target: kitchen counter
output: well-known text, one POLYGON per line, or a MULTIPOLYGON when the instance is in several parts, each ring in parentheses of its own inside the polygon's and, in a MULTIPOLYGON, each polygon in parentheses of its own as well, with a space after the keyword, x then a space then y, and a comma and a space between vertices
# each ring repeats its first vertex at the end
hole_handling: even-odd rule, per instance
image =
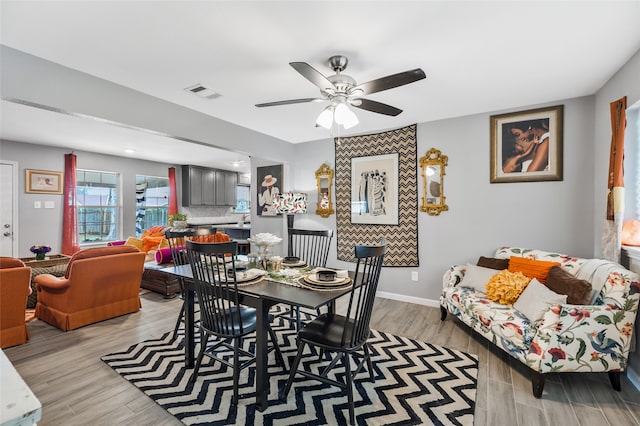
POLYGON ((202 217, 187 217, 187 223, 190 227, 192 225, 196 226, 205 225, 219 225, 223 224, 227 225, 237 225, 239 219, 243 216, 237 215, 233 215, 229 216, 202 217))

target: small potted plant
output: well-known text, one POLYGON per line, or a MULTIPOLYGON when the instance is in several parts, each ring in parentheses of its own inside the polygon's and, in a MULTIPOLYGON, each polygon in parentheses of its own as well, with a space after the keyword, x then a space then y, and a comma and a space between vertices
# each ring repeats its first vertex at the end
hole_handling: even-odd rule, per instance
POLYGON ((169 215, 169 226, 170 226, 175 229, 185 229, 187 226, 187 214, 178 213, 177 214, 173 214, 169 215))
POLYGON ((44 260, 45 258, 46 253, 50 252, 51 251, 51 247, 50 246, 42 245, 34 245, 30 247, 30 251, 36 255, 36 260, 44 260))

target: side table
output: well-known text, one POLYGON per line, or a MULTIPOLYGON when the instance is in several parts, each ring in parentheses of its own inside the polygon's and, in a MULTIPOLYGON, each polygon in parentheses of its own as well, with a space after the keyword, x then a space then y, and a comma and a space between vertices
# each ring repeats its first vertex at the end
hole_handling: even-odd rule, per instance
POLYGON ((70 259, 72 257, 61 254, 57 254, 49 256, 43 260, 38 260, 34 257, 19 258, 26 264, 24 265, 32 268, 31 275, 31 285, 32 291, 27 300, 26 308, 31 309, 35 308, 37 301, 37 294, 35 286, 35 276, 42 274, 50 274, 59 277, 64 276, 70 259))

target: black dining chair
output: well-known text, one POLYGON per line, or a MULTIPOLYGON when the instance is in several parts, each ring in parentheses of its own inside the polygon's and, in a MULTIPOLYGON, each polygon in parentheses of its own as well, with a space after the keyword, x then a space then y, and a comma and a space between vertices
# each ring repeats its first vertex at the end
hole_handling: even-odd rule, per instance
POLYGON ((370 335, 369 326, 386 245, 383 239, 380 246, 355 246, 355 253, 357 263, 352 290, 349 294, 349 300, 345 316, 326 312, 303 326, 298 333, 298 349, 296 357, 292 364, 288 380, 280 395, 280 400, 286 400, 296 374, 300 374, 307 378, 315 379, 327 384, 334 385, 346 390, 348 399, 350 424, 354 424, 353 380, 366 363, 370 380, 374 381, 373 367, 367 342, 370 335), (317 348, 322 353, 331 354, 332 358, 329 362, 322 356, 318 357, 312 354, 304 354, 306 346, 317 348), (329 372, 341 361, 345 374, 337 373, 334 379, 328 377, 329 372), (356 366, 352 371, 351 358, 355 360, 356 366), (317 368, 320 374, 312 373, 317 368), (305 360, 301 363, 302 358, 306 356, 305 360), (344 381, 339 380, 343 375, 344 381))
MULTIPOLYGON (((187 264, 186 253, 186 246, 185 241, 188 239, 193 239, 197 241, 202 241, 206 239, 208 235, 214 235, 216 232, 216 228, 209 228, 203 227, 196 229, 189 228, 182 230, 175 230, 169 229, 165 231, 165 237, 168 242, 171 255, 174 265, 178 266, 187 264)), ((186 300, 185 295, 184 279, 180 276, 178 280, 180 291, 179 297, 183 300, 174 329, 173 338, 176 338, 180 327, 184 322, 186 300)))
MULTIPOLYGON (((295 256, 306 262, 310 267, 325 267, 326 265, 333 235, 333 230, 308 230, 288 228, 288 256, 295 256)), ((277 316, 296 324, 296 330, 300 329, 301 322, 300 315, 300 308, 296 306, 290 306, 289 309, 277 315, 277 316)), ((319 316, 319 309, 317 313, 319 316)))
MULTIPOLYGON (((241 297, 238 293, 236 275, 229 271, 235 271, 235 255, 237 251, 237 242, 205 243, 186 240, 187 259, 191 266, 196 293, 200 307, 200 349, 191 379, 192 383, 196 380, 204 355, 233 368, 233 394, 232 403, 236 404, 238 400, 238 383, 240 370, 255 362, 255 354, 243 349, 241 344, 244 337, 256 331, 257 323, 256 309, 242 306, 240 302, 241 297), (220 351, 233 351, 233 362, 215 354, 220 351), (220 339, 208 349, 207 345, 210 335, 220 339), (230 261, 225 259, 225 255, 230 253, 233 255, 230 261), (247 359, 240 363, 240 355, 247 359)), ((284 361, 274 331, 268 326, 269 334, 273 344, 269 351, 275 350, 277 363, 285 369, 284 361)))

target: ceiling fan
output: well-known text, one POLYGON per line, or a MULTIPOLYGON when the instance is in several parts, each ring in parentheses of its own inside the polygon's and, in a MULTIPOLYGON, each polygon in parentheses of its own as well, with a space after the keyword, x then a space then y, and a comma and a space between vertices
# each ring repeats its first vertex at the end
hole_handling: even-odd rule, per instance
POLYGON ((346 68, 348 61, 347 57, 340 55, 336 55, 329 58, 329 65, 336 74, 326 77, 306 62, 290 62, 291 66, 304 77, 319 88, 322 96, 321 98, 305 98, 255 104, 256 107, 266 107, 328 100, 331 104, 324 109, 318 118, 316 125, 330 129, 334 120, 348 129, 358 124, 358 120, 354 113, 346 105, 377 113, 392 116, 398 116, 403 110, 383 103, 363 98, 363 96, 411 83, 426 78, 424 71, 419 68, 387 76, 359 84, 351 77, 342 73, 346 68))

